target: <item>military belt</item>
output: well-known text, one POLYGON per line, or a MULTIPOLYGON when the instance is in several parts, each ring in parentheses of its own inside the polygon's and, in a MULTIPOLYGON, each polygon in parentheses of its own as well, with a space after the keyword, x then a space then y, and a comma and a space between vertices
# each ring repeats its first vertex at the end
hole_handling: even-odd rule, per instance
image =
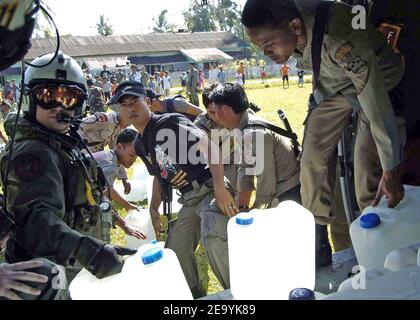
MULTIPOLYGON (((195 180, 198 185, 200 185, 211 178, 213 178, 212 177, 211 173, 207 171, 204 175, 200 177, 195 180)), ((190 182, 185 186, 181 188, 177 189, 182 193, 180 194, 184 194, 193 190, 194 188, 193 183, 190 182)))

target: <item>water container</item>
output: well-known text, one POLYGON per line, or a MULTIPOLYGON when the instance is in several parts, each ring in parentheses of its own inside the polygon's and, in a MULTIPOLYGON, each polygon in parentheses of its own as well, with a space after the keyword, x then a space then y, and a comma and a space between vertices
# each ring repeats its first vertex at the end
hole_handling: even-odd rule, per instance
POLYGON ((405 268, 394 272, 384 268, 376 267, 368 268, 367 270, 363 269, 355 276, 343 282, 336 293, 327 295, 321 298, 321 300, 398 300, 420 300, 420 267, 415 266, 405 268))
POLYGON ((408 186, 404 186, 405 192, 404 198, 397 207, 393 209, 387 208, 387 201, 384 196, 377 207, 368 207, 363 211, 361 216, 352 223, 350 227, 350 233, 355 253, 359 264, 366 268, 373 267, 383 267, 386 256, 391 251, 420 241, 420 187, 408 186))
POLYGON ((289 300, 315 300, 315 295, 314 291, 311 290, 306 288, 295 288, 297 289, 293 289, 289 294, 289 300))
POLYGON ((126 235, 126 245, 127 247, 136 249, 145 244, 151 241, 156 239, 156 235, 153 226, 149 210, 148 209, 140 208, 139 211, 133 210, 129 210, 127 215, 124 219, 131 228, 143 231, 148 237, 144 240, 138 239, 132 236, 126 235))
POLYGON ((315 226, 313 216, 309 211, 293 201, 284 201, 275 208, 264 210, 252 210, 248 213, 241 213, 229 220, 228 225, 228 237, 231 292, 235 299, 280 299, 287 300, 291 291, 296 288, 307 288, 313 291, 315 284, 315 226))
POLYGON ((390 252, 387 256, 385 260, 384 267, 392 271, 398 271, 406 267, 420 265, 420 242, 418 242, 409 246, 394 250, 390 252))
POLYGON ((171 250, 163 247, 163 243, 144 245, 135 255, 128 257, 124 265, 122 272, 116 275, 99 280, 85 269, 80 272, 71 283, 69 288, 71 296, 73 300, 168 300, 193 300, 193 298, 175 253, 171 250))
POLYGON ((147 180, 150 175, 149 174, 145 165, 143 164, 136 164, 133 169, 133 178, 128 180, 131 185, 131 189, 130 193, 126 195, 124 192, 124 188, 123 183, 119 181, 114 184, 115 189, 126 201, 135 202, 144 201, 147 197, 147 180))

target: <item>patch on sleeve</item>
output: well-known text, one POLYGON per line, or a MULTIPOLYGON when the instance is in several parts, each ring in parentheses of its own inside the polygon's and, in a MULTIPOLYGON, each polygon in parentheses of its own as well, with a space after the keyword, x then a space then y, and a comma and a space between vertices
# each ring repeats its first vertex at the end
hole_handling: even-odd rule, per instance
POLYGON ((108 116, 104 113, 102 113, 98 115, 97 120, 99 122, 103 122, 101 123, 108 122, 108 116))
POLYGON ((353 46, 350 42, 346 42, 338 49, 335 55, 335 58, 338 60, 350 59, 352 57, 351 52, 352 48, 353 50, 353 46))
POLYGON ((29 181, 33 181, 41 177, 45 172, 45 170, 43 162, 39 156, 35 154, 31 153, 26 153, 18 156, 14 161, 14 170, 16 174, 20 180, 28 182, 29 181))
POLYGON ((363 72, 367 69, 368 63, 360 57, 356 57, 347 63, 346 69, 350 72, 357 74, 359 74, 363 72))

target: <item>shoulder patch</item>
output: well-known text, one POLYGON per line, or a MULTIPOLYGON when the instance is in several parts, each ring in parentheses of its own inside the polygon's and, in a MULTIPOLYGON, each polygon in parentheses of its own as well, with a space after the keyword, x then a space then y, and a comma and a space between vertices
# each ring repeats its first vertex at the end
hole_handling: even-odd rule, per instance
POLYGON ((44 164, 42 160, 39 155, 32 153, 25 153, 16 157, 14 161, 14 170, 17 176, 23 181, 33 181, 41 177, 45 172, 44 164))
POLYGON ((108 116, 104 113, 100 113, 97 118, 97 121, 100 122, 108 122, 108 116))
POLYGON ((365 71, 367 68, 368 62, 361 58, 362 57, 357 56, 347 63, 346 69, 350 72, 357 74, 359 74, 365 71))
POLYGON ((351 50, 353 49, 353 45, 349 42, 345 42, 336 52, 335 57, 338 60, 348 59, 351 58, 351 50))

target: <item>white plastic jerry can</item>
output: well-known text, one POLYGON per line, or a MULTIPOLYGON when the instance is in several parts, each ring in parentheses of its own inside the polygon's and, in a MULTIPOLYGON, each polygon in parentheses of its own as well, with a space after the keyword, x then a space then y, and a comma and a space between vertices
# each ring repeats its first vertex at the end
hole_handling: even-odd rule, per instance
POLYGON ((135 210, 129 210, 128 213, 124 219, 127 224, 134 229, 142 231, 146 234, 147 238, 144 240, 136 238, 132 236, 126 235, 126 246, 130 248, 136 249, 145 244, 151 241, 156 239, 156 235, 153 226, 149 210, 148 209, 140 208, 139 211, 135 210))
POLYGON ((395 208, 391 209, 387 207, 387 201, 384 195, 377 207, 370 206, 363 210, 362 215, 351 224, 350 229, 350 234, 356 256, 359 264, 365 268, 376 267, 383 267, 387 255, 393 250, 407 246, 420 241, 420 187, 408 186, 404 185, 405 194, 403 199, 395 208))
POLYGON ((169 249, 163 248, 163 242, 152 242, 141 247, 135 255, 128 257, 124 265, 121 273, 102 279, 98 279, 85 269, 80 272, 70 284, 70 293, 73 300, 180 300, 192 300, 193 298, 178 260, 175 253, 169 249))
POLYGON ((315 226, 313 216, 309 211, 293 201, 284 201, 275 208, 264 210, 252 210, 248 213, 241 213, 229 220, 228 228, 229 261, 231 289, 234 299, 289 299, 289 293, 295 288, 307 288, 313 291, 315 284, 315 226))

